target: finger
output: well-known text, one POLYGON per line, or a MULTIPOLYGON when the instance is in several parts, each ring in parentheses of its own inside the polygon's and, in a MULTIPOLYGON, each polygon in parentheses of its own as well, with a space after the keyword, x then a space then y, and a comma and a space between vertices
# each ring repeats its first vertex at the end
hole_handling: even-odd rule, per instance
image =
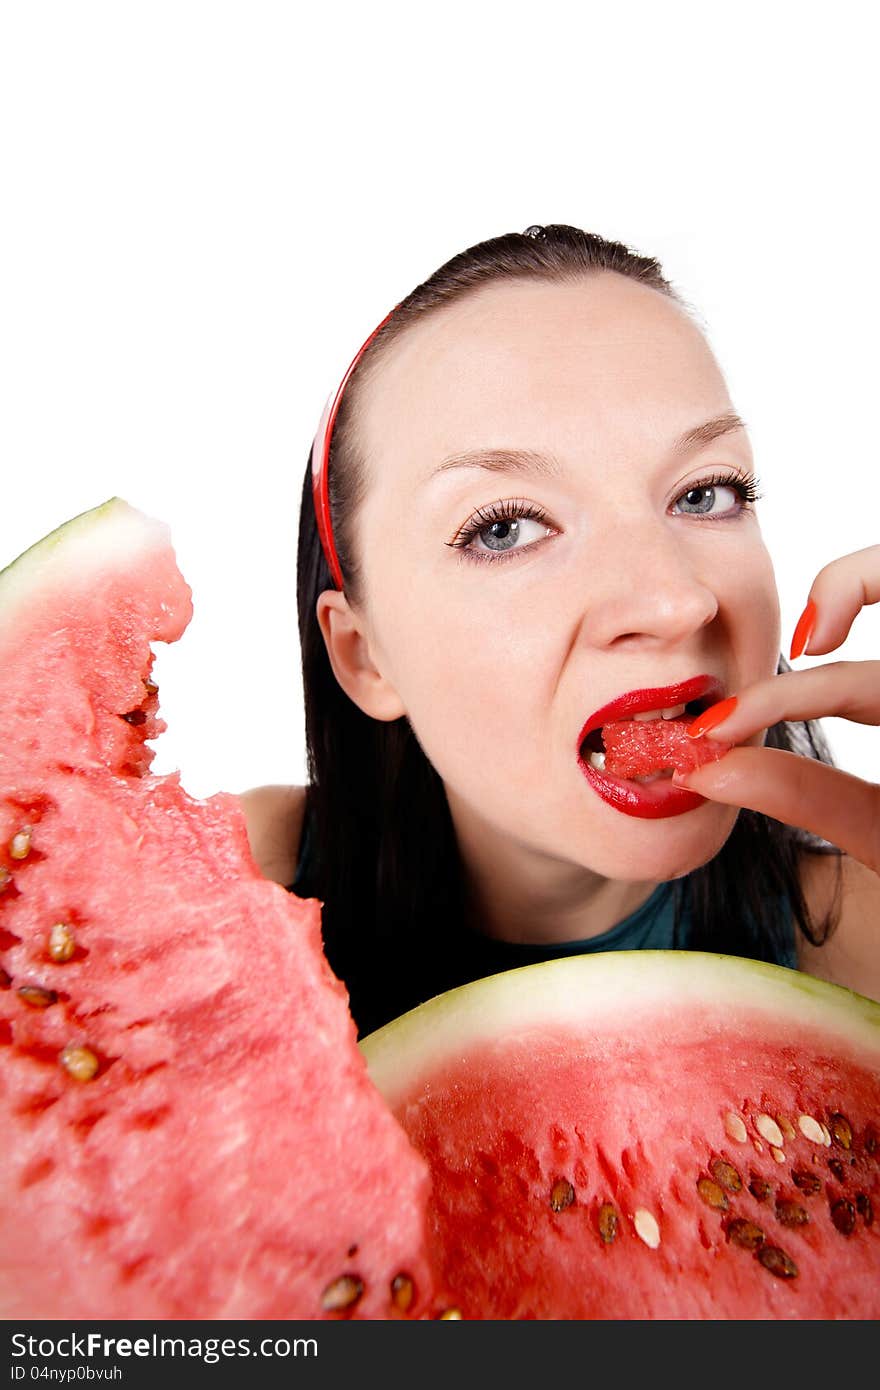
POLYGON ((839 647, 847 636, 854 620, 861 608, 880 601, 880 545, 874 545, 841 557, 829 563, 816 576, 809 592, 807 607, 798 624, 812 630, 801 653, 793 647, 793 658, 806 652, 811 655, 825 654, 839 647), (815 606, 815 616, 811 625, 808 616, 808 610, 811 603, 815 606))
POLYGON ((713 710, 722 713, 721 705, 729 706, 727 700, 707 710, 688 726, 692 736, 713 737, 736 743, 781 721, 799 721, 834 716, 869 725, 880 725, 880 661, 841 662, 824 663, 801 671, 789 671, 747 687, 737 696, 726 717, 712 724, 713 710))
POLYGON ((733 749, 717 762, 706 764, 684 776, 675 773, 673 780, 709 799, 756 811, 809 831, 834 844, 880 873, 880 788, 853 775, 807 757, 777 749, 747 747, 733 749))

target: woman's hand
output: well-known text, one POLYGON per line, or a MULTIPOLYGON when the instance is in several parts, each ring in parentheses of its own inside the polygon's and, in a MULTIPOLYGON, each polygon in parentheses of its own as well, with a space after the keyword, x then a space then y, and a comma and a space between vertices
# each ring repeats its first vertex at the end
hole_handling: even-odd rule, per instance
MULTIPOLYGON (((880 874, 880 786, 800 754, 762 747, 741 747, 687 775, 674 774, 674 781, 712 800, 761 812, 819 835, 880 874)), ((734 700, 721 702, 695 720, 688 733, 737 742, 782 720, 796 721, 835 716, 873 725, 880 725, 880 661, 845 662, 840 660, 800 672, 787 672, 746 688, 734 700), (721 716, 713 726, 712 715, 721 716)), ((808 604, 796 628, 790 657, 825 654, 842 645, 860 608, 880 601, 880 544, 847 555, 822 568, 811 587, 808 604)))

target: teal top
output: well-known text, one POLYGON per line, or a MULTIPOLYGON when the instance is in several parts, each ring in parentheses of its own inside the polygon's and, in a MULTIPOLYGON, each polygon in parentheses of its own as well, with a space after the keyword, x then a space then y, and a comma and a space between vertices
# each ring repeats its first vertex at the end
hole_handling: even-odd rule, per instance
MULTIPOLYGON (((593 937, 556 943, 518 943, 482 937, 472 942, 472 964, 480 976, 544 961, 584 954, 624 950, 686 950, 691 947, 692 925, 686 910, 682 915, 676 928, 673 898, 673 882, 663 882, 657 887, 640 907, 606 931, 593 937)), ((774 963, 794 969, 798 968, 793 919, 787 904, 783 909, 786 928, 784 945, 774 963)))

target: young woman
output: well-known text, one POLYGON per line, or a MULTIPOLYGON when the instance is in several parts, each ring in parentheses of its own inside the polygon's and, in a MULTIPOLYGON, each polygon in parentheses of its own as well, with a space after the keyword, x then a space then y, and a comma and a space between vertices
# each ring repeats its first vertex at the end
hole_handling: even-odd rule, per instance
MULTIPOLYGON (((359 352, 320 427, 304 482, 299 534, 298 604, 305 691, 308 788, 259 788, 243 796, 254 853, 264 872, 301 895, 321 899, 327 958, 346 985, 361 1034, 444 989, 504 969, 564 954, 650 947, 719 951, 775 961, 880 997, 880 790, 834 768, 812 719, 826 713, 880 723, 880 663, 834 663, 795 675, 780 654, 779 607, 773 572, 755 514, 756 483, 749 441, 707 341, 655 261, 569 226, 547 226, 486 241, 453 258, 399 304, 359 352), (601 727, 612 720, 684 719, 692 736, 740 745, 684 779, 666 769, 641 780, 603 772, 601 727)), ((829 564, 817 578, 791 654, 830 652, 842 642, 860 606, 880 598, 880 546, 829 564)))

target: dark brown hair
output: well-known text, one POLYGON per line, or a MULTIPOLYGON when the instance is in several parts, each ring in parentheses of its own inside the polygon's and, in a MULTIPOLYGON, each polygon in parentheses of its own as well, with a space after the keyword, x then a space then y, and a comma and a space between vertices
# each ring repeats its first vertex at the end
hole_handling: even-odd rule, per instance
MULTIPOLYGON (((463 982, 453 942, 464 918, 465 896, 459 857, 443 783, 424 754, 406 717, 386 723, 366 716, 341 689, 333 673, 316 616, 317 596, 334 585, 319 542, 307 465, 303 486, 298 545, 298 612, 304 684, 308 785, 306 818, 308 859, 297 881, 297 893, 322 899, 325 946, 330 964, 349 988, 352 1010, 362 1035, 438 991, 463 982)), ((386 347, 415 323, 485 285, 507 279, 573 283, 601 271, 618 273, 669 296, 689 310, 655 260, 575 227, 551 224, 481 242, 451 259, 401 301, 363 355, 351 377, 336 420, 329 463, 330 508, 334 535, 348 600, 356 605, 364 599, 363 571, 354 541, 356 519, 367 488, 366 466, 358 445, 358 399, 380 367, 386 347)), ((812 924, 800 885, 799 866, 804 852, 835 852, 806 833, 753 812, 741 811, 725 844, 712 861, 674 884, 676 914, 690 913, 692 948, 776 960, 784 944, 786 904, 803 934, 816 945, 833 929, 838 899, 823 924, 812 924)), ((832 762, 818 726, 778 724, 768 731, 766 743, 832 762)))

